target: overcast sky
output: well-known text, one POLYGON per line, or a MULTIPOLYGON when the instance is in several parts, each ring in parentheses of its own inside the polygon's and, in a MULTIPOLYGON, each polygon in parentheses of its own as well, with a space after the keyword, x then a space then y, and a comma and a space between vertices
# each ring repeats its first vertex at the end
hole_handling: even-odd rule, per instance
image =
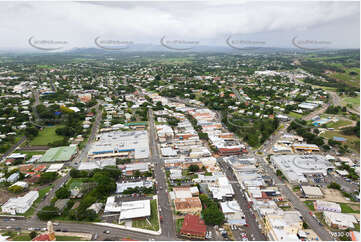
POLYGON ((196 41, 201 45, 226 45, 225 41, 230 35, 233 40, 262 41, 264 45, 275 47, 292 47, 291 39, 295 37, 299 40, 305 40, 326 41, 330 46, 338 48, 360 48, 360 9, 359 2, 263 2, 219 3, 204 2, 189 2, 71 2, 0 2, 0 49, 22 49, 31 48, 28 42, 29 37, 38 40, 67 41, 67 48, 80 47, 96 47, 93 40, 98 36, 104 40, 130 41, 134 43, 159 44, 162 37, 166 36, 166 40, 175 40, 196 41))

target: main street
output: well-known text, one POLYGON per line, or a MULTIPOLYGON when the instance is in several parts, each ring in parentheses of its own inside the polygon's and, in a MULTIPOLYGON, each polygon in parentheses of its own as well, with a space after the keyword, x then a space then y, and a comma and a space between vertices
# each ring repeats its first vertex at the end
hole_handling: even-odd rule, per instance
POLYGON ((245 229, 246 232, 249 239, 252 240, 263 241, 267 240, 265 235, 262 232, 256 220, 255 214, 252 212, 246 199, 242 191, 239 183, 234 173, 232 168, 225 162, 224 162, 222 158, 218 158, 217 160, 220 165, 222 169, 225 173, 229 180, 232 185, 233 189, 235 193, 235 198, 239 204, 241 208, 241 209, 245 216, 246 222, 248 225, 245 229))
POLYGON ((156 141, 156 137, 153 110, 149 109, 148 113, 149 127, 149 138, 151 154, 151 160, 154 165, 154 169, 155 177, 157 184, 158 205, 159 209, 159 213, 163 218, 161 225, 162 235, 168 237, 169 240, 174 240, 176 237, 175 224, 173 218, 173 212, 171 208, 171 205, 169 201, 167 185, 166 178, 164 170, 164 161, 160 157, 156 141))

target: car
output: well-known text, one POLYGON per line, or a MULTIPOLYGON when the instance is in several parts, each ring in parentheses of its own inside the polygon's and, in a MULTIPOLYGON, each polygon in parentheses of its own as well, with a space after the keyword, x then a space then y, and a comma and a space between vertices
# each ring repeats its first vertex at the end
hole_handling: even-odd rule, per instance
POLYGON ((10 221, 15 221, 17 219, 13 218, 10 218, 10 221))
POLYGON ((31 227, 29 227, 28 230, 30 231, 34 231, 35 229, 31 227))
POLYGON ((66 229, 62 229, 62 232, 68 232, 68 230, 66 229))
POLYGON ((8 218, 4 218, 3 221, 9 221, 9 219, 8 218))
POLYGON ((41 231, 41 228, 34 228, 35 231, 41 231))
POLYGON ((56 222, 53 223, 54 226, 58 226, 60 224, 56 222))
POLYGON ((6 229, 12 229, 12 226, 6 226, 6 229))
POLYGON ((21 227, 16 227, 15 230, 20 231, 21 229, 21 227))
POLYGON ((61 232, 61 229, 55 229, 56 232, 61 232))
POLYGON ((109 231, 111 230, 104 230, 103 233, 108 234, 112 233, 109 231))
POLYGON ((41 231, 47 231, 47 228, 41 228, 41 231))

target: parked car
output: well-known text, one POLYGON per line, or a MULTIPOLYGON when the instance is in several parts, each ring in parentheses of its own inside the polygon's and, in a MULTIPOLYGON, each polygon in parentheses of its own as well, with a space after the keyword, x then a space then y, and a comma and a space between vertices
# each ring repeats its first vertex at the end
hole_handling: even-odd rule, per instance
POLYGON ((103 233, 108 234, 112 233, 111 232, 110 230, 104 230, 103 233))

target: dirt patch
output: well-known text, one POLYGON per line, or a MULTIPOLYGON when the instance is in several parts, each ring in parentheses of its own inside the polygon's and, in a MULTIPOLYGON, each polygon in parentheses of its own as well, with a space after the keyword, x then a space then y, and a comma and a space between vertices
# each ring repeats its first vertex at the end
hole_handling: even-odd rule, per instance
POLYGON ((342 194, 339 190, 326 188, 324 189, 322 189, 322 191, 324 194, 324 200, 332 202, 341 203, 350 203, 350 201, 346 200, 342 194))

